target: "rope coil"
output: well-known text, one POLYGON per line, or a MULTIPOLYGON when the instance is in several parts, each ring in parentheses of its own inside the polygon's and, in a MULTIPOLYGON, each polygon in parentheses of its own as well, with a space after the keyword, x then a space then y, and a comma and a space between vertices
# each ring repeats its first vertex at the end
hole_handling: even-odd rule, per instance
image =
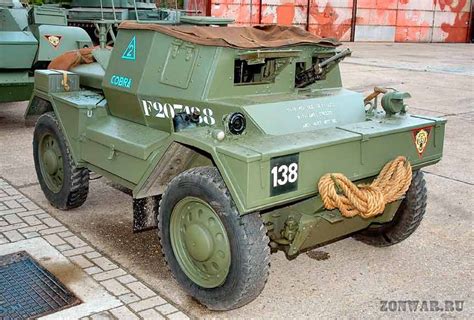
POLYGON ((344 175, 340 173, 329 173, 322 176, 318 183, 318 189, 326 209, 330 210, 339 209, 342 215, 346 217, 352 217, 359 215, 366 219, 383 213, 386 205, 403 197, 410 186, 412 178, 412 168, 408 160, 404 156, 400 156, 385 165, 375 180, 370 184, 364 184, 356 185, 344 175))

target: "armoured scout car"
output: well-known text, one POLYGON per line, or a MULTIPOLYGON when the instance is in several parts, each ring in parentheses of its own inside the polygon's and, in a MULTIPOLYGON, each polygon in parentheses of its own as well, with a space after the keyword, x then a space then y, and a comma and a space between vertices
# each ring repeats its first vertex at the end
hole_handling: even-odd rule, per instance
POLYGON ((27 8, 23 7, 19 0, 0 0, 0 102, 22 101, 30 99, 33 88, 34 79, 33 74, 36 69, 45 69, 51 60, 65 52, 92 45, 91 39, 84 30, 76 27, 68 27, 65 11, 55 6, 46 6, 27 8))
POLYGON ((365 99, 361 94, 343 88, 338 64, 350 51, 337 49, 338 42, 318 38, 299 29, 275 26, 245 27, 227 27, 167 26, 126 22, 120 26, 116 45, 111 51, 93 50, 96 63, 76 67, 67 72, 51 70, 36 73, 35 91, 25 116, 37 118, 33 146, 37 175, 45 195, 53 206, 65 210, 79 207, 87 198, 90 170, 133 190, 136 230, 157 224, 162 251, 172 273, 184 290, 211 309, 225 310, 239 307, 255 299, 263 288, 267 278, 271 251, 283 250, 290 259, 308 249, 351 235, 371 245, 386 246, 400 242, 409 236, 420 223, 426 208, 426 189, 421 168, 438 162, 442 156, 445 120, 435 118, 409 115, 404 101, 409 94, 392 90, 378 89, 365 99), (406 175, 403 190, 369 215, 363 207, 379 200, 379 184, 389 185, 384 190, 389 193, 399 187, 397 182, 389 183, 386 172, 403 180, 387 163, 400 164, 406 175), (323 189, 323 177, 334 180, 333 188, 323 189), (353 201, 361 214, 347 206, 353 201), (371 193, 372 200, 364 200, 365 193, 371 193), (60 80, 67 76, 68 89, 60 80), (381 108, 376 97, 382 93, 381 108))

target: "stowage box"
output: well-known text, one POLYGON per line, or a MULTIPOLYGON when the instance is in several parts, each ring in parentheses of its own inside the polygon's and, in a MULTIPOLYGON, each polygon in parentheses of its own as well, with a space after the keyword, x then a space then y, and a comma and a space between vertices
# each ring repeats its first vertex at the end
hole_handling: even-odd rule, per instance
POLYGON ((35 73, 35 89, 47 92, 56 92, 75 91, 79 91, 79 75, 71 72, 66 71, 48 70, 36 70, 35 73))

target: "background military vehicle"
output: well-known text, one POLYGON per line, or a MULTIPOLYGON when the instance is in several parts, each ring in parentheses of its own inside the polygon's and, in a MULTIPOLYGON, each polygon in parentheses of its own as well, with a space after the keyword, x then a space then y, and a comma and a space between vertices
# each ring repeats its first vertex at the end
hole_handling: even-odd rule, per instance
POLYGON ((0 0, 0 102, 20 101, 27 100, 31 97, 34 82, 33 73, 36 69, 46 68, 51 60, 64 52, 85 47, 92 45, 91 39, 84 30, 76 27, 68 27, 65 10, 52 6, 44 6, 27 8, 22 5, 19 0, 0 0))
POLYGON ((121 21, 126 20, 142 20, 153 19, 155 20, 160 17, 156 15, 157 9, 156 2, 152 0, 76 0, 72 0, 70 4, 71 8, 69 11, 69 17, 78 20, 85 19, 89 20, 96 19, 96 20, 104 18, 109 20, 116 19, 121 21), (95 13, 95 16, 91 16, 95 13))
POLYGON ((146 21, 165 24, 211 24, 225 25, 234 21, 231 19, 218 18, 208 19, 200 19, 200 12, 178 9, 177 5, 174 7, 157 7, 155 1, 151 0, 72 0, 67 9, 68 18, 70 26, 78 26, 86 30, 97 44, 100 39, 101 27, 106 29, 104 33, 108 34, 107 41, 109 45, 113 45, 116 35, 116 29, 119 23, 126 20, 146 21))
POLYGON ((99 43, 100 33, 100 26, 105 27, 108 35, 108 43, 112 44, 115 39, 116 28, 120 22, 127 20, 144 20, 163 21, 163 23, 173 23, 178 22, 179 14, 178 10, 170 10, 157 8, 155 1, 149 0, 72 0, 67 9, 68 18, 70 26, 78 26, 86 30, 96 43, 99 43))
POLYGON ((46 197, 53 206, 65 210, 79 207, 87 198, 91 170, 131 190, 134 198, 135 230, 158 226, 162 251, 173 275, 186 291, 210 309, 225 310, 239 307, 255 299, 264 287, 268 274, 271 250, 283 250, 290 259, 304 251, 353 234, 360 240, 372 245, 387 246, 403 241, 417 228, 426 210, 426 189, 421 168, 438 162, 442 157, 445 121, 441 119, 409 115, 404 100, 410 96, 406 93, 379 88, 365 99, 361 94, 343 88, 338 63, 351 52, 337 49, 338 42, 318 38, 300 29, 276 26, 242 27, 222 27, 170 26, 125 22, 120 27, 113 50, 97 49, 92 52, 97 62, 76 67, 65 73, 52 70, 36 72, 34 96, 25 115, 37 119, 32 148, 39 182, 46 197))

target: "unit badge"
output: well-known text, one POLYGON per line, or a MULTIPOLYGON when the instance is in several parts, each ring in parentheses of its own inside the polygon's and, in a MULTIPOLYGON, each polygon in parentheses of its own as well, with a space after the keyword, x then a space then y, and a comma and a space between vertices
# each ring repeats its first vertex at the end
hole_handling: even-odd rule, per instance
POLYGON ((132 38, 124 52, 123 51, 122 59, 135 61, 134 60, 136 59, 136 36, 132 36, 134 37, 132 38))
POLYGON ((53 48, 57 49, 60 45, 62 36, 58 35, 45 35, 45 37, 48 41, 53 47, 53 48))
POLYGON ((422 158, 428 142, 431 130, 431 127, 425 127, 427 128, 422 128, 416 129, 412 131, 413 135, 414 143, 417 151, 420 158, 422 158))

